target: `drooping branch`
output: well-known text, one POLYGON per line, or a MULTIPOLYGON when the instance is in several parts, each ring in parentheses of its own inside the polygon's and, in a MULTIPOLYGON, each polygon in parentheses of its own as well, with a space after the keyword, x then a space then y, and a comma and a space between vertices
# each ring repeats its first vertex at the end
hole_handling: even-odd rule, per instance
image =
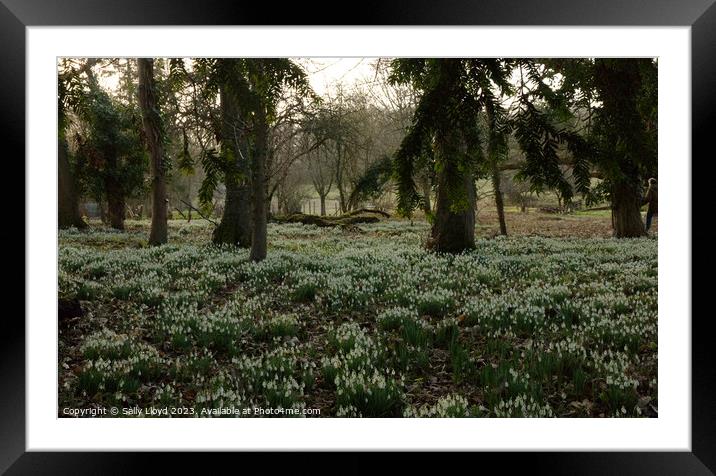
POLYGON ((179 200, 191 209, 195 211, 204 219, 208 221, 214 225, 215 227, 220 225, 217 223, 213 220, 207 217, 198 209, 189 203, 183 200, 179 200))
MULTIPOLYGON (((506 171, 521 170, 524 165, 524 161, 509 161, 511 162, 500 163, 498 167, 500 171, 506 171)), ((604 177, 600 171, 596 169, 592 169, 590 173, 591 177, 594 178, 603 179, 604 177)), ((575 164, 569 159, 565 158, 561 158, 558 164, 572 167, 575 164)))

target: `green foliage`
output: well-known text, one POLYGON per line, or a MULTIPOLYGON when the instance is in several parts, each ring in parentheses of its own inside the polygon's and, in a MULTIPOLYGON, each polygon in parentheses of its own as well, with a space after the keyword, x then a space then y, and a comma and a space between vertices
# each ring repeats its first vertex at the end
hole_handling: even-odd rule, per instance
POLYGON ((459 335, 459 327, 456 319, 452 318, 447 318, 437 323, 435 327, 435 344, 448 348, 455 343, 459 335))
POLYGON ((458 418, 470 416, 470 409, 468 401, 463 397, 459 395, 447 395, 439 399, 436 404, 431 406, 425 405, 419 408, 407 407, 402 415, 407 418, 415 417, 428 418, 458 418))
POLYGON ((478 115, 483 108, 480 86, 489 83, 499 87, 505 83, 503 76, 508 74, 496 60, 458 59, 397 59, 392 62, 392 73, 389 80, 395 84, 411 84, 421 95, 413 117, 412 123, 395 156, 395 178, 398 185, 398 211, 404 215, 410 215, 411 211, 421 203, 421 198, 416 189, 414 177, 416 170, 431 162, 436 172, 448 172, 445 184, 454 212, 469 206, 462 176, 466 173, 471 174, 475 166, 475 151, 479 149, 481 140, 477 124, 478 115))
POLYGON ((408 308, 397 307, 388 309, 380 313, 376 317, 376 321, 378 328, 384 331, 399 330, 406 320, 414 320, 418 317, 415 311, 408 308))
POLYGON ((534 191, 554 189, 566 200, 574 194, 572 186, 565 177, 558 154, 560 147, 566 144, 573 157, 575 188, 578 193, 587 193, 591 171, 591 151, 586 141, 564 123, 571 118, 566 97, 547 83, 556 73, 533 60, 486 59, 440 60, 422 59, 398 59, 393 61, 391 81, 397 84, 410 84, 422 94, 411 126, 394 159, 394 177, 398 185, 398 210, 406 216, 421 203, 415 184, 415 176, 427 163, 436 171, 447 175, 444 182, 452 211, 457 213, 469 206, 462 176, 466 172, 479 176, 508 156, 508 137, 514 135, 527 160, 517 177, 529 181, 534 191), (508 111, 502 106, 502 97, 510 94, 516 99, 508 111), (517 92, 510 78, 519 67, 521 81, 517 92), (487 154, 483 153, 481 136, 487 135, 487 154))
POLYGON ((575 158, 575 173, 579 173, 578 185, 587 197, 587 201, 593 203, 607 197, 612 184, 623 182, 640 185, 646 177, 656 176, 658 123, 657 114, 658 87, 657 82, 657 61, 653 59, 633 59, 599 58, 593 59, 551 60, 548 64, 565 78, 559 91, 568 99, 571 108, 589 111, 583 143, 570 144, 570 151, 575 158), (586 185, 586 166, 579 162, 591 163, 604 177, 604 190, 591 190, 586 185))
POLYGON ((268 320, 266 327, 270 335, 276 337, 281 337, 294 336, 298 334, 300 327, 297 316, 294 314, 286 314, 282 315, 276 316, 268 320))
POLYGON ((293 293, 292 297, 294 301, 299 302, 310 302, 314 300, 318 290, 318 287, 317 283, 309 282, 302 282, 297 285, 293 293))
POLYGON ((459 384, 473 377, 475 367, 474 362, 471 358, 467 350, 455 339, 449 346, 448 348, 450 355, 450 363, 454 382, 459 384))
POLYGON ((393 167, 393 161, 389 156, 385 156, 370 165, 363 174, 357 180, 349 198, 349 202, 355 204, 365 201, 376 199, 383 193, 385 187, 389 182, 392 177, 393 167))
POLYGON ((572 197, 572 188, 563 175, 558 154, 558 148, 563 137, 544 112, 540 111, 532 102, 526 99, 521 99, 519 112, 515 120, 515 136, 521 148, 525 154, 525 164, 517 175, 518 179, 529 179, 534 191, 541 191, 545 189, 556 189, 563 198, 568 199, 572 197))
POLYGON ((215 190, 217 189, 223 176, 227 173, 228 168, 227 163, 232 157, 222 157, 214 148, 202 150, 199 160, 205 173, 205 177, 200 186, 198 193, 199 200, 202 205, 206 205, 212 203, 215 190))
MULTIPOLYGON (((287 92, 292 92, 300 99, 318 100, 311 88, 306 74, 301 67, 288 58, 268 58, 264 59, 250 58, 199 58, 194 61, 194 70, 190 75, 181 61, 173 61, 170 76, 191 80, 199 89, 199 97, 215 104, 217 96, 221 97, 221 110, 211 113, 219 119, 211 122, 209 126, 220 145, 220 151, 209 147, 204 148, 199 160, 206 175, 199 191, 200 202, 204 204, 211 202, 214 193, 221 181, 244 181, 248 179, 245 172, 255 153, 257 126, 257 119, 265 117, 268 124, 275 123, 278 104, 287 92)), ((186 169, 191 169, 190 160, 185 152, 180 157, 186 169)))
POLYGON ((608 184, 617 181, 639 182, 646 176, 656 176, 657 104, 657 62, 650 59, 595 59, 513 60, 507 59, 481 60, 397 59, 392 62, 391 82, 398 84, 411 84, 421 95, 410 128, 394 158, 394 178, 397 184, 399 212, 407 215, 420 204, 421 198, 416 189, 415 176, 427 166, 448 173, 445 186, 453 211, 458 212, 468 206, 460 177, 468 169, 478 176, 488 171, 488 164, 502 161, 507 155, 508 138, 513 135, 526 158, 516 178, 530 182, 532 191, 555 190, 562 199, 569 200, 575 193, 582 194, 590 204, 596 201, 598 192, 592 190, 591 176, 596 167, 608 184), (483 154, 480 144, 480 129, 487 132, 487 154, 483 154), (500 98, 510 94, 514 99, 508 110, 503 108, 500 98), (519 71, 519 84, 516 89, 510 80, 519 71), (565 164, 571 167, 571 182, 565 174, 565 164), (586 119, 578 115, 579 111, 587 111, 586 119), (568 153, 569 159, 565 162, 564 152, 568 153))
POLYGON ((374 373, 356 372, 349 372, 345 374, 341 374, 336 377, 336 401, 340 411, 346 412, 349 408, 357 412, 355 416, 370 417, 384 417, 399 416, 403 407, 403 393, 398 382, 392 377, 387 377, 374 370, 374 373))
POLYGON ((75 173, 77 177, 80 192, 90 194, 97 199, 102 199, 106 193, 105 185, 107 180, 111 180, 119 186, 123 195, 128 197, 138 195, 145 190, 144 175, 148 168, 148 158, 140 136, 141 118, 132 107, 122 103, 97 86, 93 86, 83 94, 76 107, 82 127, 74 138, 77 145, 77 152, 73 157, 75 173))
POLYGON ((423 293, 417 296, 416 305, 418 312, 422 315, 426 315, 436 317, 441 317, 448 313, 452 309, 454 300, 454 293, 442 288, 438 288, 425 293, 423 293))
POLYGON ((177 159, 177 166, 180 171, 186 175, 190 175, 194 173, 194 161, 189 151, 189 143, 187 135, 186 128, 182 128, 182 149, 177 159))
POLYGON ((243 356, 232 359, 232 363, 241 377, 235 384, 241 392, 259 399, 261 403, 272 408, 295 409, 304 407, 304 390, 312 388, 314 381, 314 373, 312 363, 307 362, 303 356, 305 349, 298 348, 293 346, 281 346, 255 357, 243 356))

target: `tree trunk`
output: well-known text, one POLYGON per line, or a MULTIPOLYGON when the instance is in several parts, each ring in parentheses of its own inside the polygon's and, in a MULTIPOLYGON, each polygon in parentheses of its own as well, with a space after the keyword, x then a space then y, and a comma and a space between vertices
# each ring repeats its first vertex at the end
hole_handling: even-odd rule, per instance
POLYGON ((58 141, 58 227, 61 229, 68 228, 73 226, 79 229, 83 229, 88 226, 81 217, 79 209, 78 199, 73 177, 70 168, 69 160, 67 156, 67 143, 63 136, 58 141))
POLYGON ((149 245, 160 245, 167 242, 167 202, 164 155, 161 121, 159 114, 159 107, 157 103, 153 70, 153 59, 147 59, 139 58, 138 63, 138 70, 139 78, 138 85, 139 101, 142 112, 144 130, 146 138, 146 143, 151 160, 150 167, 152 190, 152 220, 149 241, 149 245))
POLYGON ((341 213, 345 213, 348 211, 347 194, 344 185, 344 177, 343 175, 345 167, 345 154, 342 155, 342 146, 340 142, 336 146, 336 154, 338 158, 336 165, 336 174, 335 178, 336 184, 339 194, 339 204, 341 213))
POLYGON ((644 222, 643 224, 640 211, 641 194, 637 188, 629 183, 639 183, 635 180, 631 182, 627 181, 612 184, 611 197, 612 223, 613 225, 613 237, 620 238, 640 237, 646 235, 644 222))
POLYGON ((343 182, 342 180, 337 180, 337 183, 336 183, 339 194, 339 199, 340 209, 341 213, 345 213, 348 211, 348 207, 346 199, 346 194, 344 189, 343 182))
POLYGON ((227 178, 226 183, 226 195, 224 207, 220 224, 215 229, 213 233, 213 242, 217 244, 230 244, 245 248, 251 247, 251 212, 250 208, 251 202, 249 190, 247 184, 240 184, 236 178, 227 178))
POLYGON ((105 181, 105 188, 107 196, 109 221, 111 227, 118 230, 124 230, 124 223, 126 210, 125 199, 121 185, 114 178, 108 177, 105 181))
POLYGON ((650 164, 656 166, 656 150, 652 150, 648 143, 650 134, 646 131, 640 106, 642 90, 642 75, 645 67, 650 67, 652 60, 648 59, 627 61, 623 60, 602 58, 595 60, 595 68, 594 83, 602 103, 602 113, 611 118, 609 127, 604 130, 611 148, 602 155, 609 157, 608 161, 599 163, 605 175, 611 183, 610 189, 613 231, 614 237, 620 238, 645 236, 645 229, 640 212, 641 193, 640 189, 641 177, 640 169, 650 164))
POLYGON ((495 199, 495 203, 499 220, 500 234, 506 236, 507 234, 503 197, 501 189, 501 178, 499 169, 494 161, 492 167, 492 182, 495 199))
POLYGON ((256 114, 254 154, 251 163, 253 198, 253 216, 252 239, 250 255, 250 259, 257 262, 265 259, 267 252, 267 220, 266 197, 265 170, 268 148, 268 125, 265 108, 260 106, 256 114))
POLYGON ((108 223, 107 216, 107 212, 106 214, 104 204, 103 202, 100 196, 97 200, 98 211, 100 218, 101 223, 106 224, 108 223))
POLYGON ((243 247, 251 247, 251 199, 248 181, 248 151, 247 140, 244 133, 238 124, 240 111, 235 93, 231 92, 229 88, 222 88, 220 92, 221 112, 222 119, 221 142, 222 154, 232 159, 235 166, 234 170, 227 173, 225 178, 226 194, 224 207, 220 224, 213 232, 213 242, 219 244, 231 244, 243 247))
POLYGON ((275 189, 275 188, 271 191, 267 191, 266 200, 267 216, 270 217, 272 216, 274 212, 273 201, 273 197, 275 189))
POLYGON ((430 196, 431 192, 431 188, 430 179, 426 173, 422 178, 423 200, 423 210, 427 217, 432 213, 431 199, 430 196))
POLYGON ((326 216, 326 195, 320 195, 320 215, 322 216, 326 216))
POLYGON ((443 133, 448 137, 442 137, 437 143, 437 153, 443 156, 443 166, 437 174, 437 192, 435 218, 431 232, 431 239, 427 247, 435 251, 456 253, 475 247, 475 229, 475 191, 473 178, 468 170, 459 171, 453 159, 447 155, 454 153, 457 143, 455 135, 443 133), (455 203, 454 199, 456 191, 462 192, 464 200, 462 203, 455 203))

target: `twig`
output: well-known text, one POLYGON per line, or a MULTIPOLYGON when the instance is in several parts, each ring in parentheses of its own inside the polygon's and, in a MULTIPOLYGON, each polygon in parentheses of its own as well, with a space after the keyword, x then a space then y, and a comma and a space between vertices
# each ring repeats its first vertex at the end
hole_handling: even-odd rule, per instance
POLYGON ((204 219, 208 221, 214 225, 216 227, 220 226, 219 225, 219 224, 209 218, 208 218, 198 209, 189 203, 188 203, 183 200, 179 200, 187 206, 195 211, 204 219))

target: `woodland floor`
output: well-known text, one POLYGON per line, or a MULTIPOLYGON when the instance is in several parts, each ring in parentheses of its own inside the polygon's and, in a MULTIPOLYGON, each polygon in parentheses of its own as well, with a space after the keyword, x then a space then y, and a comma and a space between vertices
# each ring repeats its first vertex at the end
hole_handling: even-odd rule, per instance
POLYGON ((430 227, 423 221, 387 220, 349 231, 296 224, 269 225, 269 257, 259 265, 247 261, 248 251, 208 245, 212 226, 203 221, 170 221, 170 245, 147 248, 148 221, 128 221, 126 232, 114 232, 94 223, 91 232, 61 231, 59 238, 59 296, 79 299, 84 315, 59 320, 59 416, 67 416, 62 409, 120 408, 119 416, 209 416, 256 416, 258 410, 321 416, 639 417, 657 416, 657 238, 611 240, 609 215, 604 213, 561 215, 509 212, 507 222, 511 237, 498 237, 494 210, 479 212, 476 250, 456 256, 436 255, 421 249, 430 227))

